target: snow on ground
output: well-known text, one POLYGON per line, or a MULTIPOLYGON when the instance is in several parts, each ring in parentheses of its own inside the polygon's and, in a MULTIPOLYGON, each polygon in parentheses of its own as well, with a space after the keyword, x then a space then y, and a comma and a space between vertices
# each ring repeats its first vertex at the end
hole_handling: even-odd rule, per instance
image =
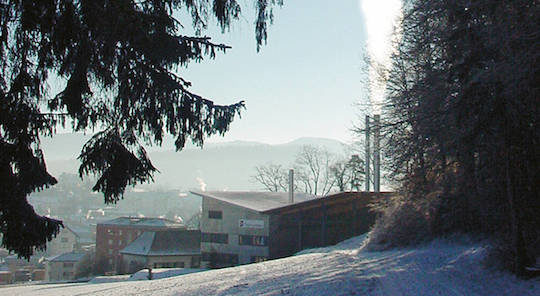
MULTIPOLYGON (((88 283, 92 284, 105 283, 120 282, 125 281, 133 281, 148 280, 148 269, 143 269, 131 275, 104 276, 99 276, 92 279, 88 283)), ((185 268, 159 268, 155 269, 152 269, 152 276, 153 280, 173 277, 177 276, 204 271, 206 269, 185 268)))
POLYGON ((132 281, 96 284, 74 284, 40 285, 0 288, 0 295, 143 295, 540 295, 540 279, 526 281, 520 280, 509 274, 485 269, 481 263, 486 253, 485 247, 480 243, 460 242, 445 240, 437 240, 428 245, 412 249, 404 249, 381 252, 368 252, 362 248, 363 237, 358 237, 346 241, 333 247, 305 251, 293 257, 224 269, 208 271, 149 281, 132 281))

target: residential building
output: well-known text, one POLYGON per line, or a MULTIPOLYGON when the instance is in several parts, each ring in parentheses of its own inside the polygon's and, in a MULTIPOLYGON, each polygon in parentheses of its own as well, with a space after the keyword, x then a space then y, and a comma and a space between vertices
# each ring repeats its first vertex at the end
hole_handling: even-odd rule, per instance
POLYGON ((257 262, 291 255, 303 249, 330 245, 359 234, 367 232, 375 220, 375 215, 369 211, 368 205, 374 198, 386 198, 392 193, 347 192, 320 197, 297 194, 292 197, 288 193, 266 192, 192 192, 202 197, 201 240, 202 266, 220 267, 257 262))
POLYGON ((133 273, 143 268, 199 268, 201 257, 200 245, 201 235, 199 230, 178 230, 174 229, 172 230, 145 232, 122 250, 120 252, 124 260, 124 264, 127 268, 128 273, 133 273))
POLYGON ((33 271, 44 268, 40 262, 41 256, 32 256, 29 261, 23 258, 20 258, 16 255, 8 255, 4 260, 4 264, 5 269, 11 271, 11 280, 14 282, 23 282, 31 280, 33 277, 33 271))
POLYGON ((13 283, 12 272, 10 271, 6 269, 0 270, 0 285, 4 285, 13 283))
POLYGON ((114 219, 97 224, 96 229, 96 263, 104 272, 112 274, 117 273, 122 273, 126 272, 126 268, 123 264, 122 256, 119 252, 146 231, 162 231, 174 229, 185 229, 185 226, 170 220, 159 218, 123 217, 114 219))
POLYGON ((46 268, 45 279, 48 281, 67 281, 74 280, 76 271, 83 258, 85 255, 85 253, 74 252, 70 252, 47 258, 46 261, 46 268))
POLYGON ((49 242, 47 244, 47 248, 44 255, 50 257, 61 254, 66 253, 73 252, 79 244, 79 237, 70 227, 66 226, 62 228, 58 235, 49 242))

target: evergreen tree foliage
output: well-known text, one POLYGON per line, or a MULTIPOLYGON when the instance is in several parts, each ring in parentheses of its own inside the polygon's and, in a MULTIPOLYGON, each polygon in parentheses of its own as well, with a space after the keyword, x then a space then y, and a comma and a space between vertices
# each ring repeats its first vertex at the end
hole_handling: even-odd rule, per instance
POLYGON ((436 235, 456 231, 489 233, 502 240, 510 249, 513 270, 520 275, 540 254, 540 203, 538 199, 540 158, 538 147, 540 138, 538 123, 540 114, 539 105, 540 9, 537 1, 518 0, 510 1, 406 0, 404 4, 404 13, 393 59, 393 67, 388 74, 388 98, 384 108, 387 155, 391 158, 390 168, 395 179, 401 182, 402 190, 409 200, 430 204, 425 213, 429 221, 431 232, 436 235))
MULTIPOLYGON (((82 163, 79 172, 81 177, 87 174, 97 174, 97 182, 93 189, 104 193, 105 203, 114 203, 120 199, 126 186, 152 180, 152 175, 156 170, 147 156, 141 144, 161 144, 164 134, 168 133, 176 137, 175 148, 180 151, 188 139, 201 146, 205 137, 214 134, 224 134, 232 121, 244 106, 243 101, 227 106, 218 105, 188 90, 191 83, 177 73, 192 61, 199 61, 206 57, 214 58, 217 52, 225 52, 229 46, 213 43, 210 38, 199 34, 207 27, 208 20, 214 18, 224 31, 241 14, 241 6, 234 0, 166 0, 162 1, 104 0, 13 0, 0 2, 0 148, 0 230, 3 236, 2 246, 28 259, 35 249, 44 249, 46 242, 58 233, 63 222, 37 215, 27 200, 27 195, 55 184, 57 180, 48 173, 40 145, 40 137, 54 135, 58 126, 70 123, 73 131, 100 130, 84 147, 80 157, 82 163), (187 11, 198 35, 186 36, 181 33, 186 23, 174 16, 181 10, 187 11), (48 96, 48 79, 66 82, 61 93, 48 96)), ((256 39, 259 45, 266 40, 267 23, 272 21, 272 7, 282 1, 257 0, 256 39)))

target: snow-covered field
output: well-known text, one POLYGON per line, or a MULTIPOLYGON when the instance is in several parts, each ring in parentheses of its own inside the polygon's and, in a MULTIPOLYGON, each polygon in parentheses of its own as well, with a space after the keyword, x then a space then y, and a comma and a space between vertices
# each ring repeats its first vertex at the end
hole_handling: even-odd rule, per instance
POLYGON ((540 279, 522 281, 509 274, 485 269, 481 263, 487 250, 480 243, 454 242, 446 240, 438 240, 422 247, 381 252, 367 252, 362 247, 363 237, 358 237, 346 241, 333 247, 309 250, 292 257, 260 263, 218 270, 214 270, 149 281, 133 281, 93 284, 76 284, 36 285, 0 288, 0 295, 143 295, 540 295, 540 279))
MULTIPOLYGON (((143 269, 131 275, 104 276, 96 277, 89 281, 90 284, 109 283, 115 282, 130 281, 135 281, 148 280, 148 269, 143 269)), ((177 276, 182 275, 204 271, 206 269, 184 268, 159 268, 152 270, 152 277, 154 280, 173 277, 177 276)))

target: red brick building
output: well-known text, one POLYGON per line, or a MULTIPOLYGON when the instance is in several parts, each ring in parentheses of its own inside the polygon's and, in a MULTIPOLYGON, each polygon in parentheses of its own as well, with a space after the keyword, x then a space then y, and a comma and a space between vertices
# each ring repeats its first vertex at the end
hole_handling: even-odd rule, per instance
POLYGON ((157 232, 172 229, 185 229, 185 226, 176 222, 167 219, 157 218, 121 217, 97 224, 96 231, 96 264, 99 270, 110 274, 126 272, 120 251, 146 231, 153 231, 157 232))

